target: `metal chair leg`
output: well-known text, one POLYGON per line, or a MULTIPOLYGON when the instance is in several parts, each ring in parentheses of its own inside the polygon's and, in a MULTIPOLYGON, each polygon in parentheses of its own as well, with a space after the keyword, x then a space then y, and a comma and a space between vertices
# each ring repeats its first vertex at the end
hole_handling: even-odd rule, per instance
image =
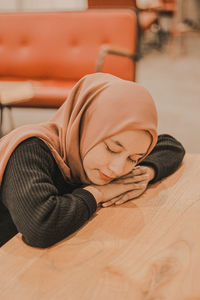
POLYGON ((10 130, 13 130, 15 128, 14 123, 12 112, 12 107, 8 106, 7 109, 8 107, 8 112, 10 124, 10 130))
POLYGON ((3 121, 3 107, 0 103, 0 139, 3 135, 2 127, 3 121))

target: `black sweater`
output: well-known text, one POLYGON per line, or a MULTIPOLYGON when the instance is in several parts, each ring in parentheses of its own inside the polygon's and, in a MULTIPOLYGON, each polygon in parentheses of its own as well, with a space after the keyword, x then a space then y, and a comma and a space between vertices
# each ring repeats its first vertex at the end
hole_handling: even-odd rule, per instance
MULTIPOLYGON (((79 186, 73 185, 64 179, 49 149, 44 142, 39 139, 34 137, 24 141, 17 147, 11 156, 4 174, 0 192, 0 247, 18 232, 22 233, 23 241, 29 245, 43 248, 48 247, 68 236, 82 226, 93 214, 96 210, 97 206, 96 201, 92 194, 79 186)), ((142 161, 141 165, 148 165, 154 168, 156 172, 155 178, 151 182, 152 184, 176 171, 181 163, 185 153, 184 149, 178 141, 169 135, 160 135, 156 146, 149 156, 142 161)))

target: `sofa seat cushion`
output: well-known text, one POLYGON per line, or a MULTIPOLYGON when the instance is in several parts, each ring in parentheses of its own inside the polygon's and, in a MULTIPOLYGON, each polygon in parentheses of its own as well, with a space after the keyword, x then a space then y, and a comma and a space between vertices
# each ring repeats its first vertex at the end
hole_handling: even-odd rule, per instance
MULTIPOLYGON (((11 103, 12 107, 42 107, 57 108, 61 106, 66 99, 69 93, 72 88, 76 83, 76 81, 70 80, 72 81, 64 80, 54 80, 50 79, 48 80, 40 79, 42 80, 37 79, 39 80, 28 80, 28 82, 32 84, 34 94, 33 98, 17 102, 15 102, 11 103)), ((26 81, 27 83, 27 79, 25 80, 17 78, 11 78, 1 77, 0 81, 21 82, 26 81)))

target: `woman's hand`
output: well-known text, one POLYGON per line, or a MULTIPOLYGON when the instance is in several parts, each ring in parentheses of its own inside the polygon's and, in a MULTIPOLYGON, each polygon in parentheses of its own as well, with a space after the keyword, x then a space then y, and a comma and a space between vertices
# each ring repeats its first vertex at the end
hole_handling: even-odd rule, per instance
POLYGON ((144 166, 137 166, 128 174, 124 176, 114 180, 107 184, 102 186, 96 185, 90 185, 84 188, 93 194, 98 204, 100 204, 105 207, 115 204, 121 204, 125 202, 135 198, 141 195, 146 189, 148 184, 154 177, 155 172, 153 168, 144 166))
POLYGON ((147 188, 149 182, 154 178, 155 174, 155 172, 153 168, 146 166, 138 166, 133 169, 133 171, 126 175, 115 180, 114 181, 115 183, 120 184, 125 184, 134 183, 134 186, 135 185, 133 189, 122 194, 102 204, 103 207, 107 207, 114 204, 117 205, 121 204, 138 197, 144 193, 147 188))

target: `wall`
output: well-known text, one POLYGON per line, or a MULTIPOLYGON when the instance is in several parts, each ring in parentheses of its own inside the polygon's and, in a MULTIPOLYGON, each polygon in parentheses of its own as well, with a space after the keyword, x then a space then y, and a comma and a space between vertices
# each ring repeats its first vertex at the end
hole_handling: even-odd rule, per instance
POLYGON ((0 11, 32 11, 41 10, 39 11, 46 10, 76 10, 83 9, 87 8, 87 0, 33 0, 0 0, 0 11))

